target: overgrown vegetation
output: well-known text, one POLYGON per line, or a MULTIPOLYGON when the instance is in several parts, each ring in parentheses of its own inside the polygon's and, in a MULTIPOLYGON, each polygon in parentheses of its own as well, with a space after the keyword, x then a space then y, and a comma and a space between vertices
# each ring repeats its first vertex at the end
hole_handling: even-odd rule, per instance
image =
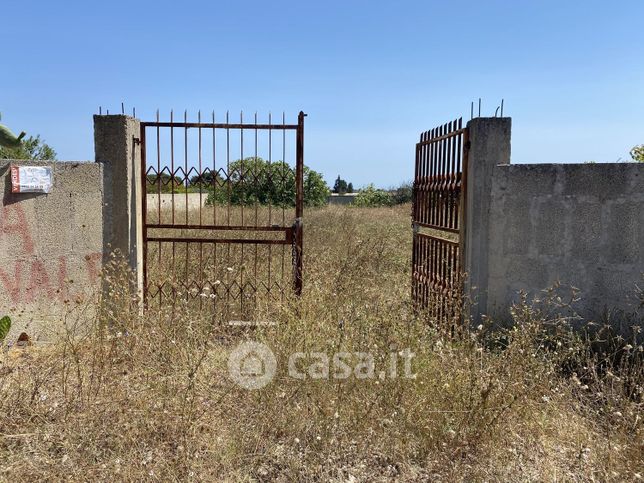
POLYGON ((411 236, 408 205, 373 209, 330 207, 306 211, 306 276, 304 297, 261 305, 255 319, 277 323, 248 329, 230 326, 182 303, 140 316, 128 291, 124 273, 107 267, 112 289, 101 318, 82 304, 71 307, 65 321, 66 332, 52 346, 12 350, 0 358, 0 477, 12 481, 45 480, 117 480, 340 481, 382 481, 393 478, 403 481, 456 480, 473 481, 627 481, 642 477, 642 347, 632 344, 591 351, 591 344, 572 332, 562 307, 561 289, 545 292, 539 302, 525 299, 515 307, 513 328, 493 332, 487 324, 473 331, 443 329, 416 315, 409 304, 411 236), (369 352, 377 369, 388 363, 389 354, 407 349, 414 353, 411 378, 292 379, 286 372, 287 359, 295 350, 307 353, 369 352), (227 357, 230 350, 243 340, 262 341, 274 351, 279 364, 276 378, 262 390, 248 391, 236 386, 228 377, 227 357))
POLYGON ((404 182, 397 187, 386 190, 375 188, 374 184, 370 184, 366 187, 360 190, 353 203, 356 207, 379 207, 399 205, 412 202, 413 186, 410 182, 404 182))
POLYGON ((403 204, 412 202, 413 194, 413 184, 410 182, 403 182, 397 187, 392 189, 391 192, 392 200, 393 204, 403 204))
POLYGON ((0 343, 3 343, 4 340, 7 336, 8 335, 11 328, 11 321, 10 317, 5 315, 5 316, 1 317, 0 320, 0 343))
POLYGON ((0 147, 0 159, 33 160, 51 161, 56 159, 57 154, 54 149, 42 140, 39 135, 34 136, 29 136, 23 139, 20 146, 16 148, 8 148, 0 147))
POLYGON ((373 184, 369 184, 364 188, 360 190, 353 201, 353 205, 357 207, 378 207, 389 206, 392 204, 390 194, 384 190, 376 188, 373 184))

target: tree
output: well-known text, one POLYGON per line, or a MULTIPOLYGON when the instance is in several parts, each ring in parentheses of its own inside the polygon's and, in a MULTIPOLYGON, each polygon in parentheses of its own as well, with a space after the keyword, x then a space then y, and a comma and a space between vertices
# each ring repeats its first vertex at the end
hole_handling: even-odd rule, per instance
POLYGON ((220 175, 211 171, 202 172, 200 175, 195 175, 190 178, 190 186, 194 186, 198 189, 200 184, 204 189, 210 187, 211 187, 215 184, 222 185, 224 182, 220 175))
POLYGON ((335 181, 333 189, 333 192, 339 194, 343 194, 347 192, 347 190, 348 186, 346 181, 340 178, 339 174, 337 178, 335 181))
POLYGON ((353 193, 354 191, 353 184, 350 182, 349 181, 347 188, 347 193, 353 193))
POLYGON ((146 189, 148 193, 176 193, 185 192, 182 181, 178 178, 171 179, 171 176, 165 173, 158 174, 150 174, 146 176, 147 183, 147 187, 146 189))
POLYGON ((57 155, 53 148, 41 140, 40 136, 36 135, 23 139, 19 146, 11 148, 7 147, 0 147, 0 159, 38 160, 56 160, 57 155))
POLYGON ((644 144, 640 145, 638 145, 632 148, 630 154, 633 160, 637 162, 644 162, 644 144))

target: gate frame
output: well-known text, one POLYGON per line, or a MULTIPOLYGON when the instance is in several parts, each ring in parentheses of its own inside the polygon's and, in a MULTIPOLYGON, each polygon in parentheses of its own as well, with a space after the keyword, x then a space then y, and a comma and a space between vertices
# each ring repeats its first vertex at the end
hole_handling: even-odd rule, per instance
MULTIPOLYGON (((413 189, 412 220, 413 237, 412 248, 412 300, 416 308, 428 309, 432 282, 431 278, 422 281, 416 270, 418 264, 419 248, 418 240, 421 235, 440 242, 458 246, 457 258, 451 260, 457 273, 450 273, 450 285, 444 284, 442 293, 437 294, 445 301, 451 291, 457 290, 462 297, 465 292, 465 277, 468 174, 470 142, 469 135, 469 125, 462 127, 462 118, 455 120, 422 133, 415 152, 415 171, 413 189), (421 183, 430 184, 432 188, 423 190, 423 193, 437 193, 458 191, 457 227, 447 226, 429 195, 426 200, 419 200, 421 183), (458 242, 432 235, 420 233, 420 228, 426 228, 441 232, 458 233, 458 242), (418 219, 427 217, 427 212, 440 219, 437 223, 427 223, 418 219), (427 154, 422 152, 423 146, 439 145, 427 154), (449 140, 455 138, 456 146, 449 146, 449 140), (426 294, 419 295, 418 290, 419 284, 426 294), (424 208, 425 216, 420 215, 424 208), (439 144, 445 140, 448 144, 439 144), (459 164, 460 170, 454 170, 459 164), (427 175, 433 170, 434 175, 427 175), (454 186, 448 185, 455 182, 454 186)), ((438 260, 433 269, 447 258, 441 248, 428 256, 427 261, 438 260)), ((430 278, 434 274, 430 262, 424 266, 430 278)), ((446 315, 440 306, 437 313, 439 319, 446 315)), ((447 217, 451 216, 447 208, 447 217)))
MULTIPOLYGON (((303 212, 304 190, 303 176, 304 170, 304 118, 308 115, 300 110, 297 124, 287 124, 227 123, 215 123, 159 121, 157 111, 157 121, 140 122, 140 132, 139 137, 136 141, 140 149, 140 173, 142 250, 142 288, 143 306, 147 308, 148 296, 148 245, 149 241, 184 242, 189 243, 192 239, 179 237, 166 237, 162 239, 148 236, 148 229, 152 228, 224 230, 257 231, 284 231, 286 240, 246 239, 217 239, 217 243, 228 244, 279 244, 292 245, 293 261, 293 290, 296 296, 300 296, 303 289, 303 212), (252 226, 168 224, 149 224, 147 210, 147 182, 146 131, 147 127, 156 127, 208 129, 238 129, 243 133, 244 129, 257 131, 272 130, 281 131, 294 130, 296 134, 296 156, 295 175, 296 183, 295 206, 295 220, 291 227, 252 226)), ((211 241, 206 238, 198 241, 206 243, 211 241)))

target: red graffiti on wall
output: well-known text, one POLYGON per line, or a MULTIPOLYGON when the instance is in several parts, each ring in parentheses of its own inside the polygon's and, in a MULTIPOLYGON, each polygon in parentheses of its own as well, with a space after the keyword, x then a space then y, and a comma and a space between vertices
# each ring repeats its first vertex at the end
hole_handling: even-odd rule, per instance
POLYGON ((2 215, 0 218, 0 239, 4 236, 14 236, 20 239, 23 251, 26 254, 33 254, 34 247, 24 210, 17 204, 2 206, 2 215), (12 210, 16 216, 13 217, 9 216, 12 210))
POLYGON ((85 258, 87 270, 89 276, 90 282, 93 284, 97 282, 100 272, 101 262, 104 255, 100 252, 95 252, 86 255, 85 258))
MULTIPOLYGON (((10 204, 2 207, 0 211, 0 241, 5 240, 13 245, 10 252, 14 258, 13 267, 0 267, 0 282, 12 303, 17 304, 22 302, 29 303, 42 299, 63 301, 67 300, 72 296, 68 279, 68 256, 59 256, 55 262, 56 268, 54 273, 46 266, 45 261, 37 256, 30 228, 24 211, 19 204, 10 204)), ((94 284, 98 281, 102 252, 87 253, 83 258, 86 272, 90 283, 94 284)))
POLYGON ((17 302, 20 300, 21 292, 21 279, 23 262, 20 260, 16 260, 14 268, 13 275, 7 273, 0 267, 0 280, 12 301, 17 302))

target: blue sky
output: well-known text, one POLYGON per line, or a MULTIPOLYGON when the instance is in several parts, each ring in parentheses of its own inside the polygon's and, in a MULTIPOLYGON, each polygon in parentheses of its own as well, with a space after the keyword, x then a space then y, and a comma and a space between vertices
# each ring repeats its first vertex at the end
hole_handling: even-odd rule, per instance
POLYGON ((412 177, 414 145, 420 132, 461 115, 469 118, 470 101, 483 98, 483 115, 491 115, 504 97, 506 114, 513 118, 512 163, 606 161, 628 158, 629 148, 644 141, 644 1, 410 1, 388 2, 354 0, 313 2, 302 1, 238 2, 129 2, 113 0, 108 2, 3 2, 0 35, 4 48, 0 72, 0 111, 11 130, 38 133, 58 151, 60 160, 93 160, 92 116, 100 106, 118 113, 122 100, 129 111, 135 105, 138 117, 151 121, 157 108, 164 112, 187 109, 193 119, 198 109, 266 114, 285 112, 293 120, 300 109, 307 112, 305 162, 324 174, 329 183, 339 174, 359 187, 369 182, 386 187, 412 177))

